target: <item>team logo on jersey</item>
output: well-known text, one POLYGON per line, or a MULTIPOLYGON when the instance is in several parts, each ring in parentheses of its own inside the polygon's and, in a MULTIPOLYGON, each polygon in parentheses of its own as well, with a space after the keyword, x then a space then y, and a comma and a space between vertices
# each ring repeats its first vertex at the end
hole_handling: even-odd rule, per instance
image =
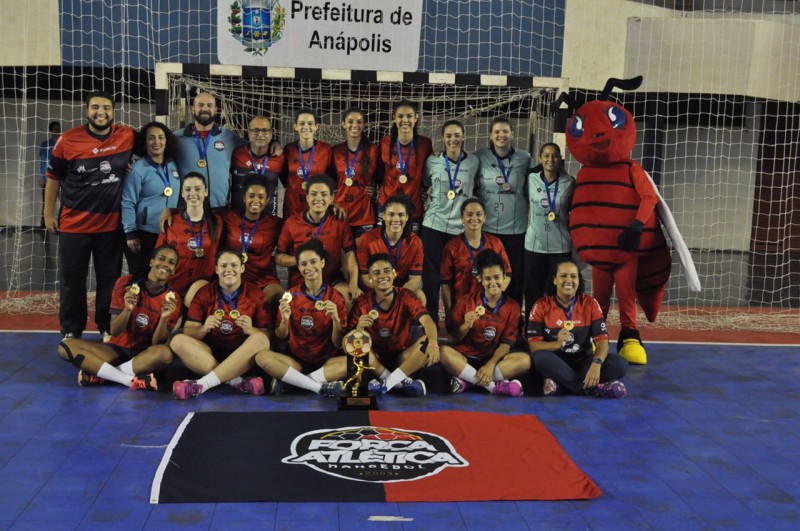
POLYGON ((488 327, 484 328, 483 334, 486 340, 491 341, 496 337, 497 333, 497 332, 496 328, 492 327, 488 327))
POLYGON ((149 316, 145 313, 140 313, 136 315, 135 321, 136 325, 140 328, 145 328, 149 323, 149 316))
POLYGON ((498 186, 501 186, 506 183, 506 182, 503 176, 501 175, 495 177, 495 181, 498 186))
POLYGON ((456 179, 454 184, 456 188, 461 188, 462 186, 462 181, 460 179, 456 179))
POLYGON ((99 168, 101 172, 106 173, 106 174, 111 172, 112 168, 112 167, 109 161, 102 161, 100 164, 99 168))
POLYGON ((411 481, 434 475, 448 467, 464 467, 470 465, 455 449, 449 440, 439 435, 427 432, 402 430, 394 428, 370 426, 350 426, 341 428, 316 430, 300 434, 292 442, 290 455, 282 459, 283 463, 304 465, 322 473, 350 480, 377 483, 385 483, 411 481))
POLYGON ((246 51, 255 56, 262 56, 268 51, 272 44, 282 39, 286 16, 285 8, 280 5, 279 0, 234 0, 230 7, 230 13, 228 20, 231 24, 229 31, 233 38, 240 42, 246 51))
POLYGON ((171 174, 174 179, 179 179, 179 173, 177 169, 173 169, 171 174))
POLYGON ((227 320, 223 320, 219 325, 219 329, 222 334, 228 335, 232 333, 234 324, 227 320))
POLYGON ((540 206, 547 209, 548 207, 549 209, 549 200, 546 198, 542 198, 540 201, 540 206))
POLYGON ((223 141, 222 140, 218 140, 214 142, 214 148, 218 151, 222 151, 225 149, 225 145, 223 141))
POLYGON ((189 249, 195 251, 198 247, 198 242, 194 237, 190 237, 187 242, 187 245, 189 249))
POLYGON ((379 331, 379 336, 382 338, 387 338, 391 337, 393 331, 389 328, 381 328, 379 331))
POLYGON ((300 324, 303 329, 308 330, 312 329, 314 326, 314 322, 313 317, 309 316, 303 316, 300 321, 300 324))
POLYGON ((76 173, 81 174, 85 173, 86 171, 86 169, 84 165, 81 165, 76 168, 76 173))

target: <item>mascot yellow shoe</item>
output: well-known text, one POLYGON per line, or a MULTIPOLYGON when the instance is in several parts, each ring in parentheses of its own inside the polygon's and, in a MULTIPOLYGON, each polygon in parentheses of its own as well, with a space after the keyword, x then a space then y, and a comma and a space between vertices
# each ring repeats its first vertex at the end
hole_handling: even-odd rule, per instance
POLYGON ((632 364, 642 365, 646 365, 647 361, 647 354, 640 339, 638 330, 622 330, 618 339, 617 350, 618 354, 632 364))

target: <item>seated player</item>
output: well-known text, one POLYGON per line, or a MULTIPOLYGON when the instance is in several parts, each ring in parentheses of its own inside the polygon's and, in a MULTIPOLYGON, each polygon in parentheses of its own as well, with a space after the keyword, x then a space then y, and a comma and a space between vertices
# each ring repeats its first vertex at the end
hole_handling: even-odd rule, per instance
POLYGON ((511 352, 519 332, 520 306, 516 301, 504 295, 503 288, 507 284, 503 259, 494 250, 485 250, 477 254, 476 261, 481 289, 470 296, 461 297, 456 301, 448 327, 450 346, 442 346, 441 365, 451 376, 451 393, 461 393, 473 385, 477 385, 494 394, 518 397, 523 395, 522 382, 513 378, 530 370, 530 359, 527 353, 511 352))
POLYGON ((557 265, 552 284, 548 289, 549 294, 537 301, 529 315, 527 336, 535 369, 545 378, 543 392, 545 396, 555 395, 561 389, 571 393, 611 398, 621 398, 627 394, 625 385, 619 380, 627 372, 628 362, 618 355, 609 352, 607 330, 599 304, 594 298, 584 293, 583 284, 577 264, 570 259, 557 265))
POLYGON ((281 219, 268 212, 267 208, 269 199, 267 178, 262 175, 251 173, 245 179, 241 187, 244 206, 241 211, 232 208, 222 212, 223 234, 223 242, 228 247, 241 250, 245 265, 243 280, 257 285, 264 293, 267 300, 271 301, 283 293, 277 274, 273 257, 281 227, 281 219))
POLYGON ((358 285, 358 270, 351 228, 347 222, 336 218, 332 212, 333 190, 333 181, 326 175, 314 175, 307 180, 306 199, 308 203, 308 210, 304 212, 297 212, 285 221, 279 237, 275 258, 277 265, 291 268, 289 286, 301 284, 302 276, 297 269, 296 250, 301 244, 312 238, 322 241, 329 258, 325 263, 324 281, 330 284, 343 295, 345 301, 349 306, 354 298, 362 293, 358 285))
POLYGON ((270 394, 281 394, 287 384, 328 397, 336 397, 342 393, 342 380, 347 373, 346 359, 339 350, 344 333, 342 323, 346 318, 345 301, 341 294, 324 280, 323 272, 327 259, 327 254, 321 240, 311 239, 296 247, 296 262, 303 280, 284 294, 279 304, 275 334, 278 340, 288 340, 288 350, 286 354, 268 350, 261 351, 256 357, 256 362, 260 368, 273 377, 270 394))
POLYGON ((425 307, 412 291, 393 285, 396 274, 388 254, 380 253, 371 256, 367 263, 368 273, 368 283, 373 289, 357 299, 349 315, 349 328, 363 330, 370 334, 372 341, 369 364, 381 378, 369 383, 370 390, 382 393, 400 387, 408 396, 425 396, 426 387, 423 381, 410 377, 423 367, 436 364, 439 360, 438 332, 436 324, 428 314, 425 307), (413 342, 410 333, 410 324, 417 320, 425 330, 425 335, 413 342))
POLYGON ((420 237, 413 233, 409 222, 413 214, 413 203, 407 195, 393 195, 386 200, 382 226, 377 227, 364 234, 357 243, 357 257, 362 289, 369 289, 367 263, 371 255, 382 253, 388 254, 396 275, 394 285, 412 290, 425 305, 425 296, 420 287, 423 261, 423 249, 420 237))
POLYGON ((477 278, 478 272, 475 262, 475 256, 484 249, 494 250, 502 259, 506 267, 503 289, 504 292, 510 282, 511 274, 508 258, 502 243, 498 237, 483 232, 483 227, 486 219, 485 206, 480 199, 473 197, 465 199, 461 207, 461 219, 464 226, 464 231, 461 235, 451 238, 444 248, 440 271, 442 295, 446 317, 446 323, 450 321, 450 313, 456 301, 463 297, 472 295, 480 289, 477 278))
POLYGON ((157 390, 157 382, 153 373, 166 369, 173 360, 172 350, 165 344, 170 333, 180 316, 180 299, 168 285, 168 281, 175 271, 179 259, 178 253, 173 247, 164 245, 156 248, 153 252, 147 277, 135 279, 131 276, 124 276, 117 280, 113 292, 111 306, 111 340, 106 345, 79 339, 65 339, 59 344, 58 355, 79 369, 78 384, 84 386, 112 381, 136 390, 157 390))
POLYGON ((172 339, 170 346, 188 369, 204 376, 197 380, 176 381, 173 385, 173 394, 176 399, 182 400, 197 396, 224 382, 245 393, 260 395, 264 393, 264 384, 261 376, 243 376, 254 367, 254 358, 258 352, 268 349, 270 344, 267 334, 271 322, 263 292, 254 284, 242 280, 242 275, 245 267, 239 250, 225 248, 218 251, 216 270, 218 279, 200 288, 190 306, 183 332, 172 339))

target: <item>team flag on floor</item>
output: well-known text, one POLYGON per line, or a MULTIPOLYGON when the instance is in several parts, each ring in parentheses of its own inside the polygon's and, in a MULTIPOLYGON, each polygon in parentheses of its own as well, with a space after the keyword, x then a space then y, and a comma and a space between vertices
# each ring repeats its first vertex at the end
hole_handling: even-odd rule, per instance
POLYGON ((461 411, 411 412, 355 411, 351 412, 265 413, 232 413, 216 412, 187 414, 164 454, 151 488, 151 503, 277 501, 321 502, 539 500, 582 499, 598 497, 602 492, 571 460, 548 430, 533 415, 505 415, 461 411))

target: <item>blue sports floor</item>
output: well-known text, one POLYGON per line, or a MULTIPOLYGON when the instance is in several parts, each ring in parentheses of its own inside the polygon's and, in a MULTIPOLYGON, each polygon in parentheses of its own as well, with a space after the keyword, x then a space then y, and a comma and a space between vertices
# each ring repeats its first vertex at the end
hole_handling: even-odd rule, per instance
POLYGON ((528 396, 517 399, 472 393, 456 396, 433 394, 420 400, 391 395, 382 401, 382 410, 480 409, 507 414, 533 413, 547 425, 571 457, 605 492, 592 501, 374 504, 286 503, 149 505, 150 483, 165 446, 185 414, 192 411, 333 410, 335 403, 310 395, 255 397, 242 395, 228 388, 214 390, 193 401, 177 402, 167 393, 132 392, 114 385, 83 389, 76 385, 76 370, 56 357, 57 334, 0 332, 0 529, 262 529, 314 531, 328 529, 512 529, 800 529, 800 351, 797 347, 649 344, 650 366, 632 368, 626 380, 630 395, 622 400, 528 396), (370 516, 403 517, 392 523, 369 521, 370 516))

